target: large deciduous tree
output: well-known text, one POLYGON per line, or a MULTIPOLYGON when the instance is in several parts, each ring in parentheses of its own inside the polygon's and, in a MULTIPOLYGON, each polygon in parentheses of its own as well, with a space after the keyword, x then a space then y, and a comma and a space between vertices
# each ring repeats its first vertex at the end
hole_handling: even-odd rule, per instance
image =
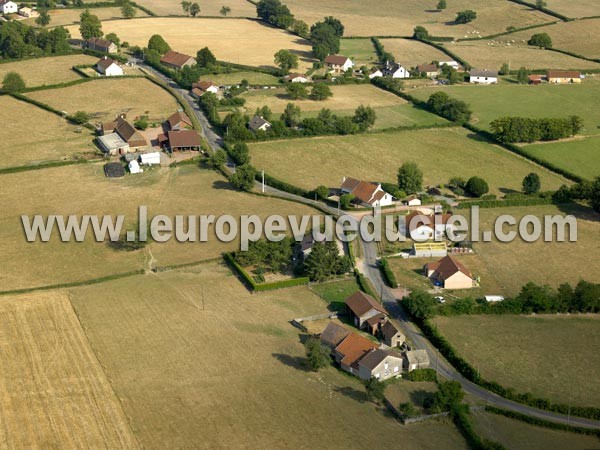
POLYGON ((406 162, 398 169, 397 178, 399 189, 409 194, 420 192, 422 190, 423 174, 421 170, 415 162, 406 162))

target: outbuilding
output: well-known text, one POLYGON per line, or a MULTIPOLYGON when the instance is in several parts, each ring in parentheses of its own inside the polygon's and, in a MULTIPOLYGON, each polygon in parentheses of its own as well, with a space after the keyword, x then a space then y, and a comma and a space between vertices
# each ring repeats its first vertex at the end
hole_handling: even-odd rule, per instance
POLYGON ((143 169, 141 169, 139 164, 137 160, 131 160, 128 165, 130 173, 133 174, 142 173, 143 171, 143 169))
POLYGON ((161 157, 160 152, 151 152, 149 153, 145 153, 140 155, 140 162, 142 165, 146 165, 150 166, 155 165, 160 165, 161 159, 161 157))

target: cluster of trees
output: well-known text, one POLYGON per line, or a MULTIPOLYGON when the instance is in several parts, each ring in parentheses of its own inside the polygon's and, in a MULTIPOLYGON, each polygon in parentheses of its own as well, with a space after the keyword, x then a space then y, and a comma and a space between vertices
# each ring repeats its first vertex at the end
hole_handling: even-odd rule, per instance
POLYGON ((466 193, 474 197, 481 197, 488 193, 489 189, 488 183, 482 178, 477 176, 473 176, 466 181, 460 177, 453 177, 449 180, 448 187, 453 190, 454 193, 461 196, 466 193))
POLYGON ((258 17, 271 24, 284 29, 290 28, 294 23, 294 17, 287 6, 288 5, 283 4, 278 0, 260 0, 256 5, 258 17))
POLYGON ((310 39, 314 56, 318 59, 322 61, 329 55, 339 53, 340 49, 340 39, 344 33, 344 27, 340 21, 334 17, 328 15, 323 21, 315 23, 310 30, 310 39))
POLYGON ((293 248, 295 241, 289 237, 285 237, 284 239, 278 242, 263 240, 249 243, 248 250, 236 252, 235 258, 238 263, 243 266, 256 266, 260 269, 272 272, 281 272, 290 266, 292 260, 293 248))
POLYGON ((25 82, 21 75, 15 72, 8 72, 5 76, 3 80, 2 87, 3 92, 17 92, 26 88, 25 82))
POLYGON ((313 84, 309 95, 308 89, 305 84, 301 83, 289 83, 286 87, 286 91, 290 98, 295 100, 311 98, 313 100, 320 101, 325 100, 333 95, 332 91, 328 85, 323 83, 319 83, 313 84))
POLYGON ((96 15, 89 13, 91 12, 87 9, 81 13, 80 18, 80 28, 79 26, 80 33, 83 39, 89 39, 94 37, 99 38, 103 36, 102 25, 99 19, 96 15))
POLYGON ((451 98, 447 93, 441 91, 433 94, 429 97, 427 104, 429 110, 434 113, 454 122, 466 123, 470 120, 472 113, 467 104, 463 101, 451 98))
POLYGON ((600 177, 598 177, 593 181, 589 181, 585 180, 570 187, 564 185, 555 192, 552 199, 557 203, 565 203, 574 200, 580 200, 589 202, 590 206, 597 212, 600 213, 600 177))
MULTIPOLYGON (((193 16, 191 17, 196 17, 200 12, 200 7, 198 3, 196 2, 192 2, 185 0, 181 2, 181 6, 183 10, 186 14, 193 16)), ((222 11, 221 14, 226 16, 222 11)))
POLYGON ((292 69, 298 67, 298 56, 290 51, 285 49, 280 49, 274 56, 274 61, 281 69, 284 74, 289 72, 291 68, 292 69))
POLYGON ((39 29, 14 21, 7 22, 0 22, 0 57, 8 59, 18 59, 26 57, 36 57, 44 55, 57 54, 66 54, 72 52, 68 43, 69 33, 64 27, 56 27, 51 30, 39 29))
POLYGON ((465 10, 457 13, 456 20, 455 18, 455 23, 460 24, 465 24, 471 22, 476 19, 477 15, 475 11, 471 10, 465 10))
POLYGON ((583 120, 578 116, 574 115, 567 118, 542 118, 538 119, 521 117, 505 117, 499 118, 491 122, 491 129, 496 139, 501 142, 507 143, 545 141, 556 140, 573 136, 579 133, 583 126, 583 120))
POLYGON ((312 282, 321 282, 336 276, 345 274, 351 271, 353 267, 353 263, 349 256, 340 255, 338 246, 335 241, 326 241, 324 242, 318 242, 314 243, 310 253, 304 261, 302 272, 305 276, 309 277, 312 282))
POLYGON ((414 38, 418 40, 428 40, 430 36, 428 31, 425 27, 421 26, 416 26, 413 31, 413 38, 414 38))
POLYGON ((415 162, 405 162, 398 170, 397 176, 398 188, 403 194, 412 194, 420 192, 422 190, 423 178, 423 173, 422 171, 415 162))
POLYGON ((535 46, 541 48, 548 49, 552 48, 553 43, 551 37, 546 33, 538 33, 533 35, 528 42, 528 45, 535 46))

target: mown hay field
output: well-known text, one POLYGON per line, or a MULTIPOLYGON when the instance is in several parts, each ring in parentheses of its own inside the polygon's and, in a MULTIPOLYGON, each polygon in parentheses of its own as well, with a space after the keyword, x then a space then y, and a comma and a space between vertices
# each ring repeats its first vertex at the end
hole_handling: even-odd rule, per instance
POLYGON ((373 65, 377 63, 378 59, 371 39, 367 38, 365 39, 342 39, 340 43, 340 54, 344 55, 352 59, 358 69, 363 65, 373 65))
MULTIPOLYGON (((49 26, 64 26, 68 25, 79 24, 80 20, 80 16, 84 9, 55 9, 49 11, 51 21, 49 26)), ((92 8, 91 13, 97 16, 102 21, 112 19, 122 19, 121 7, 103 7, 101 8, 92 8)), ((35 18, 31 18, 29 19, 25 19, 22 23, 36 27, 35 18)), ((136 17, 147 17, 147 14, 135 7, 136 17)), ((78 29, 78 25, 73 27, 74 29, 78 29)))
MULTIPOLYGON (((205 0, 200 4, 201 10, 197 17, 208 16, 220 16, 220 11, 223 6, 228 6, 231 10, 227 17, 256 17, 256 8, 252 3, 245 0, 205 0)), ((181 6, 180 2, 176 0, 139 0, 138 4, 147 8, 159 16, 182 16, 186 15, 181 6)))
POLYGON ((600 109, 595 106, 600 103, 600 77, 593 76, 583 81, 581 85, 502 85, 486 86, 466 85, 424 88, 410 91, 412 95, 422 100, 426 100, 435 92, 442 90, 452 97, 465 101, 470 107, 473 112, 473 119, 477 126, 489 130, 489 124, 496 118, 507 116, 516 116, 537 118, 550 117, 567 117, 571 115, 579 115, 584 121, 584 128, 582 134, 591 135, 600 134, 600 109))
POLYGON ((524 150, 528 153, 538 158, 541 158, 557 166, 590 180, 600 176, 600 136, 594 136, 581 139, 573 139, 560 142, 551 142, 525 146, 524 150))
MULTIPOLYGON (((158 31, 174 50, 194 56, 203 47, 209 47, 218 60, 253 66, 274 67, 274 54, 281 49, 290 50, 299 56, 300 70, 304 71, 311 67, 313 61, 310 47, 308 42, 284 31, 264 25, 257 21, 240 19, 166 18, 148 18, 142 19, 107 21, 102 24, 104 33, 114 32, 123 40, 133 45, 146 46, 150 37, 158 31)), ((78 27, 70 27, 71 35, 79 35, 78 27)))
POLYGON ((89 448, 138 448, 138 443, 132 433, 126 417, 83 331, 66 293, 55 291, 20 296, 4 297, 0 303, 0 343, 2 347, 2 370, 0 374, 0 406, 2 410, 2 426, 0 430, 0 440, 5 448, 57 448, 66 449, 89 448))
POLYGON ((599 447, 598 437, 560 431, 535 426, 488 412, 478 411, 472 414, 475 428, 478 434, 486 439, 501 443, 505 447, 514 450, 563 450, 567 448, 574 450, 587 450, 599 447))
POLYGON ((569 0, 548 0, 547 2, 548 8, 572 18, 588 17, 600 15, 600 9, 596 0, 580 0, 576 2, 569 0))
MULTIPOLYGON (((545 27, 535 30, 501 37, 493 41, 482 40, 474 41, 468 41, 446 44, 447 48, 458 55, 475 68, 499 70, 504 63, 510 63, 512 71, 522 67, 530 69, 600 69, 600 64, 560 53, 529 46, 525 42, 536 32, 541 32, 551 27, 545 27)), ((556 43, 555 47, 560 48, 556 43)))
POLYGON ((279 82, 279 78, 265 73, 248 71, 236 71, 229 73, 213 74, 202 77, 218 85, 235 85, 240 84, 243 80, 247 80, 250 85, 277 85, 279 82))
POLYGON ((0 127, 1 156, 0 167, 9 167, 25 165, 33 165, 48 161, 55 161, 97 151, 92 142, 94 135, 88 130, 69 124, 65 119, 27 103, 20 101, 8 96, 1 96, 0 101, 0 120, 4 123, 11 123, 10 127, 0 127))
MULTIPOLYGON (((550 35, 554 48, 568 51, 591 58, 600 59, 600 37, 597 32, 600 27, 600 18, 594 19, 566 22, 562 22, 538 29, 539 32, 544 32, 550 35)), ((514 39, 529 39, 531 35, 538 31, 532 30, 521 32, 514 34, 514 39)), ((600 15, 600 5, 596 11, 596 15, 600 15)))
POLYGON ((84 111, 92 115, 92 122, 99 122, 113 120, 119 113, 126 113, 128 118, 132 120, 142 115, 147 115, 150 122, 162 121, 180 108, 177 101, 165 90, 146 79, 142 78, 108 79, 103 78, 65 88, 37 91, 26 94, 30 98, 49 105, 60 111, 65 111, 69 114, 73 114, 78 111, 84 111))
POLYGON ((406 161, 416 161, 424 173, 424 184, 430 186, 446 183, 452 176, 460 176, 466 179, 474 175, 482 176, 489 182, 491 193, 500 194, 501 190, 520 190, 523 177, 533 171, 539 173, 544 189, 555 189, 564 183, 563 179, 520 158, 501 148, 470 137, 470 133, 460 127, 379 133, 351 136, 322 137, 298 140, 265 142, 250 145, 252 164, 271 175, 295 185, 308 189, 313 189, 318 186, 339 187, 344 176, 373 181, 396 182, 397 169, 406 161), (292 164, 296 160, 303 164, 292 164))
POLYGON ((468 36, 474 31, 478 31, 482 36, 503 32, 509 26, 521 27, 549 22, 557 19, 540 12, 505 0, 496 1, 492 4, 484 0, 458 0, 448 3, 448 8, 442 12, 435 10, 436 2, 427 3, 417 0, 405 0, 401 2, 393 0, 382 0, 374 4, 360 0, 288 0, 286 3, 294 15, 310 24, 332 15, 340 19, 346 28, 345 34, 349 36, 411 36, 416 25, 425 26, 433 36, 452 36, 458 38, 468 36), (469 9, 477 11, 477 20, 465 25, 458 25, 454 23, 457 12, 469 9))
POLYGON ((75 65, 90 64, 95 64, 99 58, 81 54, 79 55, 72 55, 31 59, 15 62, 0 64, 0 80, 9 72, 18 72, 23 78, 27 87, 30 87, 62 83, 82 78, 71 68, 75 65))
POLYGON ((600 315, 507 316, 484 315, 475 316, 435 317, 434 322, 440 331, 466 360, 478 370, 485 379, 495 381, 506 387, 512 387, 518 392, 530 392, 536 396, 567 404, 571 401, 573 405, 594 406, 600 402, 600 380, 596 375, 600 369, 600 357, 596 349, 600 344, 600 315))
POLYGON ((433 47, 411 39, 381 39, 380 41, 383 45, 386 51, 394 55, 396 61, 408 69, 424 63, 430 63, 433 61, 448 61, 452 59, 449 56, 433 47))
POLYGON ((193 166, 147 170, 142 174, 130 175, 120 179, 108 179, 104 177, 102 164, 90 164, 1 175, 3 189, 1 193, 3 208, 0 217, 0 264, 3 269, 0 275, 1 290, 9 290, 85 280, 156 266, 185 263, 219 257, 222 252, 239 249, 239 239, 229 243, 218 242, 213 227, 209 228, 208 243, 192 242, 178 243, 174 238, 166 243, 153 242, 144 249, 130 252, 112 249, 106 242, 95 243, 90 229, 84 242, 61 243, 57 231, 53 234, 50 243, 27 243, 19 215, 50 214, 68 215, 96 214, 125 215, 125 229, 133 227, 137 221, 137 207, 147 205, 149 217, 158 214, 174 215, 230 214, 238 218, 243 214, 256 214, 263 218, 271 214, 293 215, 314 214, 315 210, 291 202, 245 194, 232 190, 222 177, 211 171, 193 166))
POLYGON ((329 368, 316 373, 307 370, 300 332, 289 324, 291 318, 326 312, 326 304, 304 287, 251 295, 224 265, 208 264, 189 269, 148 275, 71 290, 71 299, 84 328, 117 394, 142 446, 150 449, 203 447, 252 448, 359 448, 384 446, 392 440, 401 441, 405 449, 440 448, 464 448, 465 442, 450 422, 431 422, 403 428, 387 414, 364 400, 364 389, 359 380, 329 368))

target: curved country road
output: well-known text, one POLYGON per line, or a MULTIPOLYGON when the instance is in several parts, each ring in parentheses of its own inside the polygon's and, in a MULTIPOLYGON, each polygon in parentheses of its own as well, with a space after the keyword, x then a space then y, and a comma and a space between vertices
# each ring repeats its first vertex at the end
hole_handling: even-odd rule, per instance
MULTIPOLYGON (((360 240, 363 257, 363 273, 371 281, 377 292, 381 292, 383 304, 393 318, 397 319, 408 341, 410 341, 415 349, 425 349, 428 353, 431 365, 441 375, 447 379, 457 381, 461 384, 465 392, 489 405, 523 414, 552 422, 568 425, 600 430, 600 421, 565 415, 542 410, 509 400, 495 394, 471 382, 465 378, 444 358, 439 353, 414 323, 409 320, 407 314, 384 282, 377 264, 378 252, 376 243, 360 240)), ((172 80, 143 63, 138 64, 176 90, 194 111, 202 127, 202 133, 213 151, 223 146, 223 140, 213 129, 196 102, 190 95, 172 80)), ((339 216, 339 211, 322 203, 272 188, 265 185, 265 193, 277 197, 305 204, 316 208, 328 214, 335 216, 339 216)), ((257 181, 257 187, 260 191, 261 185, 257 181)))

